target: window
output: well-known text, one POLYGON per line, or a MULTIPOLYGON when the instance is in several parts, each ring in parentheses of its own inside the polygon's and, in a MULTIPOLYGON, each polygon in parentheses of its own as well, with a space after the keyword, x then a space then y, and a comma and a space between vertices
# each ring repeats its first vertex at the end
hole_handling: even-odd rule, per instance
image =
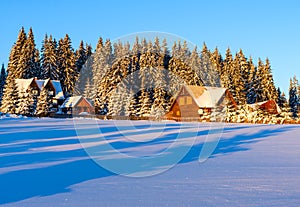
POLYGON ((180 110, 176 111, 176 115, 179 116, 180 116, 180 111, 178 111, 180 110))
POLYGON ((53 96, 54 92, 52 91, 48 91, 48 95, 53 96))
POLYGON ((187 97, 186 99, 186 103, 187 105, 191 105, 192 103, 192 97, 187 97))
POLYGON ((179 105, 182 106, 180 105, 185 105, 185 97, 180 97, 179 100, 179 105))

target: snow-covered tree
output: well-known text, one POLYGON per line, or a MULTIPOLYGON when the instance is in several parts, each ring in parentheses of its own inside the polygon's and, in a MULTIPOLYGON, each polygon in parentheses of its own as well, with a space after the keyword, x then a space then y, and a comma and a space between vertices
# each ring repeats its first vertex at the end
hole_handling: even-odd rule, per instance
POLYGON ((18 92, 18 88, 16 84, 14 79, 10 80, 9 80, 5 86, 3 98, 2 99, 1 112, 6 113, 14 114, 16 113, 17 105, 19 101, 18 92))
POLYGON ((1 105, 2 99, 5 85, 6 79, 7 76, 6 71, 4 67, 4 64, 2 64, 2 66, 0 74, 0 107, 1 105))
POLYGON ((289 96, 289 103, 290 111, 292 112, 292 116, 295 118, 299 117, 298 116, 297 114, 298 112, 298 108, 299 100, 297 94, 297 89, 295 83, 292 79, 290 79, 289 96))
POLYGON ((76 72, 79 74, 81 70, 87 59, 86 49, 85 49, 83 41, 81 41, 79 47, 76 51, 76 56, 75 54, 76 62, 76 72))
POLYGON ((41 51, 41 74, 40 78, 45 79, 49 78, 53 80, 59 80, 60 78, 59 70, 58 65, 57 42, 52 38, 51 34, 49 38, 47 37, 49 36, 45 35, 41 51))
POLYGON ((77 76, 75 60, 75 55, 73 51, 73 49, 71 45, 71 40, 67 33, 64 39, 59 41, 58 52, 58 60, 59 64, 58 65, 60 72, 60 79, 65 96, 68 97, 72 95, 74 91, 75 85, 76 79, 77 81, 77 76))
POLYGON ((52 104, 49 94, 49 91, 44 87, 43 87, 37 101, 37 104, 36 108, 35 115, 39 117, 43 117, 48 116, 49 113, 51 108, 52 104))
POLYGON ((33 94, 31 90, 27 91, 26 91, 22 89, 19 92, 19 101, 17 105, 16 113, 19 114, 27 116, 32 116, 34 115, 35 107, 35 102, 33 94))

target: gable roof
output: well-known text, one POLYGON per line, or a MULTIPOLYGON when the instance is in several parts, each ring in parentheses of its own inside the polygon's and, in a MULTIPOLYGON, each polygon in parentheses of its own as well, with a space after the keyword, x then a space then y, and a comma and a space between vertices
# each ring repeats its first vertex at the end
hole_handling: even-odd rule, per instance
POLYGON ((61 108, 67 108, 74 107, 83 99, 92 107, 93 107, 91 103, 88 100, 82 96, 73 96, 68 98, 67 98, 63 104, 62 103, 61 108))
POLYGON ((47 79, 43 80, 41 79, 39 80, 35 80, 40 90, 42 90, 42 88, 46 85, 47 85, 50 80, 51 79, 47 79))
POLYGON ((55 94, 54 99, 64 99, 64 97, 62 89, 60 82, 61 81, 48 79, 43 80, 41 79, 39 80, 35 80, 40 90, 49 83, 53 86, 55 90, 55 94))
POLYGON ((31 85, 34 79, 35 78, 30 78, 32 79, 15 79, 15 82, 17 86, 19 91, 24 91, 28 90, 30 85, 31 85))
MULTIPOLYGON (((176 96, 176 98, 181 94, 179 94, 184 88, 188 92, 195 102, 199 108, 214 108, 218 107, 219 102, 225 97, 227 89, 226 88, 218 87, 199 86, 187 85, 183 85, 176 96)), ((174 102, 176 100, 175 98, 174 102)))
POLYGON ((252 104, 247 104, 248 106, 254 110, 258 110, 260 108, 265 108, 267 111, 277 114, 281 113, 281 109, 280 108, 276 102, 277 101, 271 100, 266 100, 268 101, 259 102, 252 104))

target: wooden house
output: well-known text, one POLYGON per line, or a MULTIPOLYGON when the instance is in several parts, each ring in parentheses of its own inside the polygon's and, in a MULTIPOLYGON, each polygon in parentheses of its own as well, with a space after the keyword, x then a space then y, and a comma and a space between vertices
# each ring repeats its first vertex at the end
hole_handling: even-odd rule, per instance
POLYGON ((267 100, 267 101, 255 103, 253 104, 248 104, 248 109, 251 111, 255 111, 259 109, 260 109, 269 113, 270 114, 279 114, 281 113, 281 109, 280 108, 277 104, 276 101, 272 100, 267 100))
POLYGON ((61 81, 47 79, 43 80, 39 80, 35 79, 36 82, 40 90, 41 91, 44 86, 48 91, 50 97, 51 97, 54 109, 55 108, 57 108, 63 104, 65 99, 64 96, 60 82, 61 81))
POLYGON ((216 87, 206 87, 200 86, 184 85, 175 96, 170 108, 169 112, 165 115, 167 119, 171 119, 179 121, 182 120, 189 120, 187 119, 195 120, 199 120, 205 116, 209 115, 215 110, 222 110, 226 103, 230 103, 234 106, 237 106, 230 92, 226 88, 216 87))
POLYGON ((94 108, 92 104, 85 98, 82 96, 75 96, 67 98, 60 108, 62 112, 67 114, 82 115, 93 114, 94 112, 94 108))

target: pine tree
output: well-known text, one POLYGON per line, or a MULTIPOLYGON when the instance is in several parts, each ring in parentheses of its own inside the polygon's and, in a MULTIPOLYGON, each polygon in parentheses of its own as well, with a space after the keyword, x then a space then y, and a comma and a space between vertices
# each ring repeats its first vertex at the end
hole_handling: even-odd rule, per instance
POLYGON ((21 51, 25 44, 27 38, 23 26, 19 32, 18 37, 16 42, 13 46, 10 53, 8 65, 7 70, 7 79, 6 84, 12 80, 13 79, 17 78, 21 78, 20 70, 19 72, 18 70, 18 63, 21 57, 22 51, 21 51))
POLYGON ((253 62, 251 57, 250 57, 248 62, 249 66, 249 75, 245 86, 246 94, 247 104, 252 104, 256 102, 257 100, 257 93, 258 83, 256 73, 257 73, 257 69, 253 62))
POLYGON ((45 35, 41 51, 41 74, 40 78, 44 79, 48 79, 49 78, 52 80, 59 80, 60 76, 59 71, 58 61, 57 46, 56 41, 52 38, 51 34, 49 38, 47 37, 49 36, 45 35))
POLYGON ((293 82, 291 78, 290 80, 289 95, 289 104, 290 110, 292 113, 293 118, 297 118, 299 100, 297 95, 296 86, 294 82, 293 82))
POLYGON ((76 56, 75 54, 76 60, 76 70, 77 74, 79 74, 81 70, 87 59, 86 49, 85 49, 83 41, 81 41, 78 49, 76 52, 76 56))
POLYGON ((232 54, 230 49, 229 47, 226 51, 226 54, 224 62, 223 61, 223 66, 221 72, 221 83, 224 88, 230 89, 232 85, 231 81, 233 80, 230 77, 230 72, 232 69, 232 65, 233 59, 232 54))
POLYGON ((26 55, 24 55, 26 58, 25 67, 23 71, 23 78, 28 79, 28 78, 39 77, 41 72, 40 67, 39 52, 36 48, 33 32, 31 27, 28 33, 27 39, 23 48, 26 55))
POLYGON ((35 107, 35 101, 31 90, 28 91, 28 92, 24 90, 20 90, 22 91, 19 91, 19 103, 17 105, 16 113, 19 114, 27 116, 32 116, 34 115, 35 107))
POLYGON ((58 53, 59 57, 59 59, 60 79, 65 96, 68 97, 72 95, 74 91, 75 85, 75 83, 77 79, 76 67, 75 62, 75 55, 73 51, 73 49, 71 45, 71 40, 67 33, 64 39, 59 41, 58 53))
POLYGON ((4 93, 4 89, 7 75, 4 67, 4 64, 2 64, 2 66, 0 74, 0 106, 1 106, 3 94, 4 93))
POLYGON ((41 91, 39 98, 38 96, 37 104, 36 108, 35 115, 39 117, 44 117, 48 116, 49 113, 51 108, 51 100, 49 96, 49 92, 44 86, 41 91))
POLYGON ((18 93, 18 88, 16 84, 14 79, 10 80, 12 81, 7 82, 6 87, 5 85, 3 100, 2 98, 1 112, 6 113, 15 114, 19 100, 18 93))
POLYGON ((277 102, 278 106, 282 108, 286 102, 286 99, 284 93, 283 94, 278 86, 277 93, 277 102))

